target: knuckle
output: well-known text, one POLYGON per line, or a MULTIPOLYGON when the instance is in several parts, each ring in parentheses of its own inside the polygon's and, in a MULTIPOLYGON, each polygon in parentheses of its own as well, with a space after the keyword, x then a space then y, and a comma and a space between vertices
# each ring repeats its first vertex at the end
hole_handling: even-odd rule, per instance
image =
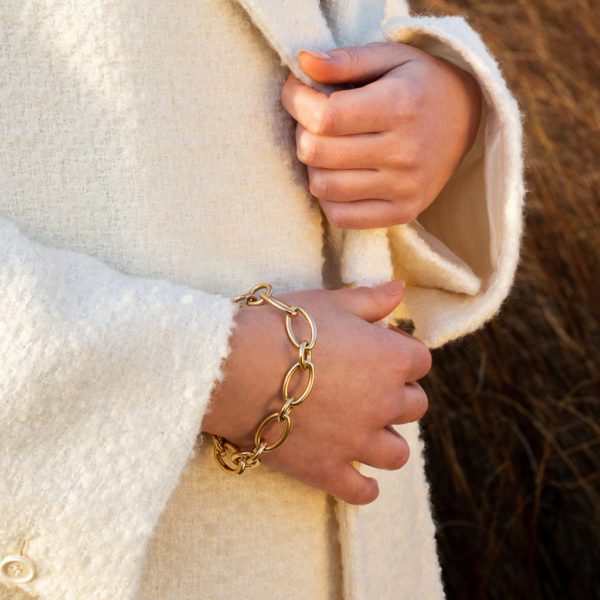
POLYGON ((406 136, 401 129, 388 136, 388 146, 390 146, 390 151, 388 155, 388 160, 391 165, 402 173, 402 178, 398 179, 400 188, 408 190, 413 185, 417 185, 421 184, 424 177, 423 169, 423 165, 429 163, 429 149, 414 136, 406 136))
POLYGON ((392 449, 388 458, 387 468, 391 470, 397 470, 403 467, 408 462, 410 455, 410 447, 404 438, 398 438, 397 442, 392 449))
POLYGON ((401 339, 398 344, 396 344, 392 352, 389 353, 389 360, 392 361, 392 368, 394 372, 400 375, 403 380, 408 379, 413 361, 410 352, 410 341, 405 339, 401 339))
POLYGON ((426 414, 429 404, 428 398, 422 387, 415 383, 407 384, 411 387, 410 402, 406 399, 406 394, 403 398, 399 409, 389 422, 398 424, 418 421, 426 414))
POLYGON ((334 119, 334 112, 330 102, 327 102, 315 115, 313 128, 315 133, 319 135, 328 135, 333 131, 334 119))
POLYGON ((342 498, 350 504, 361 505, 367 504, 372 502, 379 496, 379 487, 376 481, 372 479, 364 479, 354 483, 348 483, 345 491, 342 495, 342 498))
POLYGON ((341 465, 332 458, 325 458, 320 461, 313 461, 307 462, 305 466, 307 474, 320 485, 324 489, 331 490, 335 489, 335 485, 337 474, 342 465, 341 465))
POLYGON ((399 103, 399 108, 404 119, 412 119, 418 115, 423 104, 423 93, 421 87, 415 82, 408 82, 408 85, 405 80, 401 92, 398 90, 401 95, 401 100, 399 103))
MULTIPOLYGON (((374 311, 381 312, 388 307, 390 298, 386 292, 378 287, 358 286, 360 287, 355 288, 363 297, 364 303, 374 310, 374 311)), ((386 362, 387 357, 386 354, 386 346, 388 345, 383 343, 378 350, 379 357, 381 358, 382 362, 386 362)), ((387 339, 388 335, 384 337, 387 339)))
POLYGON ((407 224, 412 222, 418 217, 419 213, 418 208, 416 208, 416 204, 410 201, 404 200, 399 206, 397 215, 397 219, 398 224, 407 224))
MULTIPOLYGON (((401 163, 402 168, 408 172, 411 176, 406 180, 409 182, 413 181, 415 172, 419 167, 421 162, 420 159, 420 153, 416 143, 412 138, 403 140, 399 159, 401 163)), ((405 182, 406 186, 410 183, 405 182)))
POLYGON ((383 305, 386 299, 386 295, 384 291, 377 287, 360 286, 361 293, 365 295, 368 301, 376 308, 377 308, 383 305))
POLYGON ((309 189, 311 194, 317 198, 326 199, 329 191, 330 186, 328 180, 327 176, 321 171, 313 171, 309 176, 309 189))
POLYGON ((405 88, 402 81, 394 79, 390 79, 386 84, 382 91, 383 95, 382 99, 389 108, 389 116, 392 123, 403 123, 406 119, 406 111, 404 105, 405 88))
POLYGON ((375 467, 387 470, 397 470, 401 468, 408 462, 410 454, 410 449, 407 441, 394 430, 389 432, 385 447, 380 448, 377 454, 372 459, 372 463, 375 467))
POLYGON ((408 183, 398 187, 392 200, 395 204, 395 218, 398 223, 404 224, 412 222, 419 216, 420 212, 422 197, 422 193, 419 189, 414 189, 412 183, 408 183))
POLYGON ((291 76, 288 76, 285 82, 280 91, 280 99, 287 111, 287 102, 290 96, 291 76))
POLYGON ((432 355, 428 348, 419 340, 415 338, 403 337, 395 342, 395 346, 390 353, 390 358, 394 371, 400 375, 406 381, 412 381, 422 378, 431 370, 432 364, 432 355))
POLYGON ((432 357, 431 353, 425 345, 420 342, 419 343, 413 355, 413 369, 415 372, 415 378, 419 379, 426 376, 430 371, 432 367, 432 357))
POLYGON ((411 176, 408 179, 408 186, 407 191, 413 203, 418 203, 418 202, 424 193, 430 183, 431 177, 425 170, 423 167, 424 162, 422 158, 425 154, 425 150, 417 149, 415 151, 415 164, 412 170, 411 176))
POLYGON ((339 51, 345 55, 346 59, 345 63, 346 67, 346 71, 350 74, 361 70, 362 63, 363 61, 361 53, 352 50, 348 48, 340 48, 339 51))
POLYGON ((408 141, 404 138, 400 139, 395 137, 389 140, 389 151, 387 154, 387 161, 391 168, 402 172, 403 178, 415 168, 414 162, 415 158, 408 141))
POLYGON ((410 173, 402 177, 396 177, 392 188, 395 199, 401 200, 404 206, 410 203, 414 190, 416 186, 413 175, 410 173))
POLYGON ((427 413, 429 406, 429 400, 427 395, 425 391, 419 386, 420 392, 418 396, 417 405, 417 412, 418 414, 417 419, 421 418, 427 413))
POLYGON ((384 426, 392 422, 396 422, 403 417, 404 409, 404 402, 403 400, 399 402, 398 397, 390 394, 390 396, 385 401, 381 402, 381 408, 378 420, 378 425, 384 426))
POLYGON ((297 146, 297 158, 302 162, 306 164, 312 165, 316 163, 320 155, 319 145, 315 139, 311 137, 308 133, 304 132, 299 136, 297 146))
POLYGON ((389 451, 388 455, 382 460, 381 468, 391 471, 396 471, 401 468, 407 463, 410 456, 410 449, 405 441, 403 444, 395 444, 394 449, 389 451))
POLYGON ((330 224, 335 227, 340 228, 348 227, 352 224, 348 214, 345 212, 345 207, 341 204, 332 203, 328 207, 324 209, 326 216, 330 224))

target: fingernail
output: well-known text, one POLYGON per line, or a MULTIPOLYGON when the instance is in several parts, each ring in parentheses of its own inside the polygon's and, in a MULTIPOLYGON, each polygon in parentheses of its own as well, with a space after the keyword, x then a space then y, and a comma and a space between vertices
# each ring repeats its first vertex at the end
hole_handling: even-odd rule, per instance
POLYGON ((322 60, 330 60, 332 57, 328 54, 324 52, 314 51, 306 51, 304 50, 299 52, 300 55, 305 54, 307 54, 315 58, 322 60))
POLYGON ((398 294, 405 290, 405 282, 401 280, 393 280, 391 281, 386 283, 387 286, 391 293, 398 294))

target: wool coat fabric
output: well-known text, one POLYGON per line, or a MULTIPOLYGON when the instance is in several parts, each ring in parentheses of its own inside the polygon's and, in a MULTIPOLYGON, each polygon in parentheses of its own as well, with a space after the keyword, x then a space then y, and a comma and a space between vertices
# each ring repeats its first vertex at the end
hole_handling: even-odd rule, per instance
POLYGON ((228 477, 213 462, 209 441, 199 434, 200 423, 227 356, 237 308, 230 299, 260 281, 272 282, 275 295, 292 290, 373 284, 395 277, 407 280, 406 300, 394 316, 408 316, 416 322, 416 334, 433 348, 473 331, 496 313, 510 288, 518 258, 523 193, 520 114, 498 67, 477 34, 463 19, 410 16, 405 2, 394 0, 89 0, 84 6, 65 0, 26 0, 1 3, 0 74, 2 133, 0 231, 0 594, 44 600, 341 599, 437 599, 443 596, 418 424, 398 427, 411 446, 411 458, 403 470, 387 472, 359 467, 380 480, 380 498, 368 506, 354 507, 263 466, 241 477, 228 477), (310 84, 297 66, 297 52, 378 41, 408 42, 471 71, 481 85, 485 106, 477 141, 439 197, 413 224, 359 231, 330 228, 308 190, 305 169, 295 158, 294 123, 280 105, 279 92, 290 70, 310 84), (19 553, 33 564, 34 578, 23 577, 23 564, 5 559, 19 553))

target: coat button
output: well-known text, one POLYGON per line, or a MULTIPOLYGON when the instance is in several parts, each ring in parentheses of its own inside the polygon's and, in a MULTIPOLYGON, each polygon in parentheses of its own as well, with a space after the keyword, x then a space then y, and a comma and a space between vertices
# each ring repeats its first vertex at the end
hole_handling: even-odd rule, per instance
POLYGON ((6 555, 0 562, 0 577, 10 583, 19 584, 26 583, 32 580, 35 576, 35 567, 33 561, 22 555, 17 554, 13 555, 6 555))

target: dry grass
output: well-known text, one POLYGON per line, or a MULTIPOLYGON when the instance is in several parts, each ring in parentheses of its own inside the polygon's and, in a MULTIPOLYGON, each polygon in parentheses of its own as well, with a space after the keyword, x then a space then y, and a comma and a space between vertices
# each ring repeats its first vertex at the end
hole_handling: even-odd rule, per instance
POLYGON ((480 31, 503 67, 511 88, 517 95, 526 118, 528 179, 527 230, 519 275, 513 291, 499 318, 478 334, 436 353, 434 370, 429 380, 431 408, 424 424, 429 451, 429 474, 439 529, 439 539, 448 599, 600 599, 600 409, 598 359, 600 340, 598 320, 600 223, 599 219, 600 95, 600 3, 583 0, 508 0, 502 3, 491 0, 425 0, 412 2, 413 10, 437 14, 462 14, 480 31))

